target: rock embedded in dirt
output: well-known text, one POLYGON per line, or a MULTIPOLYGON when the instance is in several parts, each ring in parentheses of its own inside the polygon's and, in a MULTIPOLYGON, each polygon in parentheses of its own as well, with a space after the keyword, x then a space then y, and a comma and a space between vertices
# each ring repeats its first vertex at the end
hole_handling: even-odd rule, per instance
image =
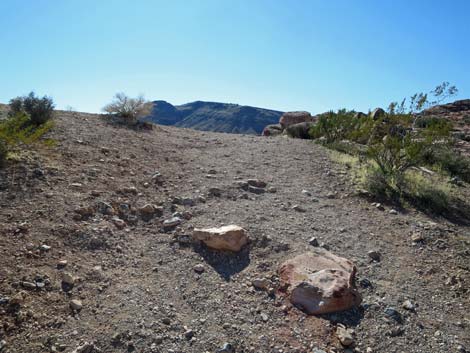
POLYGON ((73 286, 75 282, 75 280, 74 276, 67 272, 63 272, 65 273, 62 273, 62 283, 71 286, 73 286))
POLYGON ((170 229, 175 227, 181 224, 182 223, 182 219, 180 217, 174 216, 172 218, 168 219, 163 222, 163 227, 166 229, 170 229))
POLYGON ((114 217, 112 221, 113 221, 113 222, 116 227, 116 228, 120 229, 120 230, 125 228, 126 226, 126 222, 123 220, 117 217, 114 217))
POLYGON ((292 209, 297 212, 303 213, 307 211, 302 207, 299 205, 295 205, 291 207, 293 208, 292 209))
POLYGON ((82 309, 83 305, 81 301, 77 299, 74 299, 70 301, 70 308, 73 310, 78 311, 82 309))
POLYGON ((352 345, 354 342, 354 330, 350 329, 348 329, 345 327, 341 325, 339 325, 336 330, 336 334, 339 340, 342 345, 347 347, 352 345))
POLYGON ((315 237, 311 237, 313 238, 310 238, 308 242, 311 246, 316 247, 320 246, 319 245, 318 239, 315 237))
POLYGON ((243 246, 247 244, 248 238, 246 230, 236 225, 229 225, 218 228, 209 228, 201 229, 195 228, 193 232, 193 239, 201 241, 209 247, 218 250, 225 250, 237 252, 240 251, 243 246))
POLYGON ((295 257, 284 262, 278 269, 282 288, 286 288, 292 304, 300 308, 308 314, 314 315, 341 311, 349 309, 360 304, 361 297, 355 286, 355 280, 356 268, 352 262, 344 258, 337 256, 326 250, 318 248, 313 251, 295 257))
POLYGON ((374 261, 379 262, 381 259, 381 253, 377 251, 373 250, 368 252, 368 257, 374 261))
POLYGON ((258 179, 248 179, 246 182, 249 184, 247 185, 253 186, 259 188, 265 188, 267 185, 267 183, 258 179))
POLYGON ((267 279, 261 278, 256 278, 258 279, 254 279, 252 282, 253 287, 259 290, 267 290, 269 287, 270 283, 267 279))
POLYGON ((403 308, 409 311, 414 311, 416 307, 415 306, 412 302, 411 300, 407 300, 402 304, 403 308))
POLYGON ((198 264, 194 266, 193 269, 196 273, 200 274, 204 272, 205 270, 205 268, 203 264, 198 264))

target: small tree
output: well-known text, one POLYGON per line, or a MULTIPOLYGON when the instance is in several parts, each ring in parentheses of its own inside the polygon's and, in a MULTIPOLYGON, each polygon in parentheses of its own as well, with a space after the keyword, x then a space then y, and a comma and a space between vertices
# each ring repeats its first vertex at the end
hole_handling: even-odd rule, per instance
POLYGON ((103 111, 117 116, 124 119, 128 124, 136 124, 139 118, 147 116, 151 113, 152 106, 151 102, 145 100, 142 94, 135 98, 129 98, 126 94, 122 93, 118 93, 114 96, 114 100, 103 108, 103 111))
POLYGON ((13 98, 10 102, 10 116, 15 116, 22 113, 25 113, 29 115, 31 123, 36 125, 40 125, 45 123, 53 117, 54 105, 53 99, 47 96, 40 97, 36 97, 34 92, 30 92, 27 96, 13 98))

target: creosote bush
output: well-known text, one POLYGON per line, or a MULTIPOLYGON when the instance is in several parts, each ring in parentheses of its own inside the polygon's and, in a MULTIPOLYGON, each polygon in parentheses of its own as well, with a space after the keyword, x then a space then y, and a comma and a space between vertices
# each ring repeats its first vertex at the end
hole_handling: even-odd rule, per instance
POLYGON ((14 116, 23 113, 25 113, 29 115, 31 123, 37 125, 43 124, 52 119, 54 110, 54 103, 51 97, 45 96, 41 98, 36 96, 33 91, 26 96, 13 98, 10 102, 10 116, 14 116))
POLYGON ((139 118, 147 116, 151 113, 152 106, 151 102, 145 100, 143 96, 141 95, 135 98, 129 98, 126 94, 122 93, 118 93, 114 96, 114 100, 103 108, 103 111, 116 116, 123 119, 127 124, 132 125, 136 124, 139 118))
POLYGON ((451 199, 445 190, 414 176, 419 167, 429 167, 439 172, 443 171, 452 176, 458 176, 464 181, 470 182, 470 161, 455 153, 451 135, 452 123, 445 119, 424 117, 417 113, 429 106, 439 103, 455 94, 457 89, 445 82, 428 94, 421 93, 413 95, 408 104, 406 99, 399 103, 391 103, 387 113, 373 119, 371 115, 359 114, 343 109, 336 112, 328 112, 318 117, 317 123, 310 131, 312 138, 320 140, 325 146, 356 157, 365 173, 361 184, 375 197, 398 203, 405 202, 432 212, 442 212, 449 209, 451 199), (431 96, 434 100, 430 101, 431 96))

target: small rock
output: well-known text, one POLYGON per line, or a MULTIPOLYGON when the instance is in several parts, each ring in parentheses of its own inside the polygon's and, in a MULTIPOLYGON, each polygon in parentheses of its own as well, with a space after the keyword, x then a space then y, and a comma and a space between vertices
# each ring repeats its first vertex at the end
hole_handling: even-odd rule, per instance
POLYGON ((381 259, 381 254, 377 251, 369 251, 368 254, 369 258, 370 258, 374 261, 375 261, 379 262, 381 259))
POLYGON ((194 334, 194 331, 190 329, 188 329, 184 334, 186 339, 191 340, 189 339, 193 338, 194 334))
POLYGON ((216 187, 211 187, 210 189, 209 187, 208 194, 212 196, 220 197, 222 193, 222 190, 220 188, 216 187))
POLYGON ((81 310, 83 306, 81 301, 77 299, 74 299, 70 301, 70 305, 71 309, 77 311, 81 310))
POLYGON ((254 279, 252 282, 253 287, 259 290, 267 290, 270 284, 268 280, 266 279, 261 279, 257 278, 259 279, 254 279))
POLYGON ((203 264, 198 264, 194 266, 193 269, 195 272, 200 274, 204 272, 205 270, 205 268, 203 264))
POLYGON ((398 213, 395 209, 391 209, 389 212, 390 214, 397 215, 398 213))
POLYGON ((177 217, 173 217, 169 219, 168 219, 163 222, 163 226, 165 229, 169 229, 177 226, 181 224, 182 222, 181 218, 177 217))
POLYGON ((75 278, 69 273, 68 272, 64 272, 63 274, 62 272, 62 283, 71 286, 73 286, 75 282, 75 278))
POLYGON ((306 196, 312 196, 311 192, 307 190, 302 190, 302 192, 301 193, 306 196))
POLYGON ((352 345, 354 342, 354 330, 345 328, 344 326, 338 326, 336 330, 336 334, 339 340, 342 345, 347 347, 352 345))
POLYGON ((21 281, 21 286, 26 289, 36 289, 36 284, 31 282, 23 281, 22 283, 21 281))
POLYGON ((276 193, 277 191, 278 190, 274 187, 271 187, 267 188, 267 191, 270 193, 276 193))
POLYGON ((391 307, 389 307, 385 309, 384 313, 389 317, 393 319, 398 322, 401 321, 401 314, 395 309, 391 307))
POLYGON ((248 179, 247 181, 248 185, 253 186, 259 188, 265 188, 267 185, 267 183, 258 179, 248 179))
POLYGON ((61 269, 66 267, 68 263, 68 261, 66 260, 60 260, 57 264, 57 268, 61 269))
POLYGON ((116 228, 120 229, 120 230, 125 228, 126 226, 126 222, 123 220, 117 217, 114 217, 112 220, 113 222, 116 227, 116 228))
POLYGON ((298 205, 295 205, 291 208, 295 211, 300 212, 302 213, 307 211, 302 207, 298 205))
POLYGON ((195 228, 193 232, 193 239, 201 241, 211 248, 218 250, 225 250, 238 252, 248 241, 246 230, 236 225, 230 225, 217 228, 209 228, 201 229, 195 228))
POLYGON ((311 246, 318 247, 319 245, 319 243, 316 237, 311 237, 313 238, 310 238, 308 242, 311 246))
POLYGON ((7 348, 7 342, 5 340, 1 340, 0 343, 0 351, 2 351, 6 346, 7 348))
POLYGON ((40 250, 45 252, 50 250, 51 248, 51 246, 43 244, 43 245, 40 246, 40 250))
POLYGON ((415 309, 415 305, 410 301, 412 300, 407 300, 402 304, 403 308, 409 311, 414 311, 415 309))
POLYGON ((224 343, 224 344, 221 349, 219 349, 218 348, 217 353, 234 353, 235 351, 235 350, 232 344, 228 343, 224 343))
POLYGON ((269 320, 269 316, 265 313, 261 313, 261 315, 260 315, 263 321, 266 322, 269 320))
POLYGON ((381 205, 383 204, 377 203, 376 202, 375 207, 379 210, 383 211, 386 209, 381 205))

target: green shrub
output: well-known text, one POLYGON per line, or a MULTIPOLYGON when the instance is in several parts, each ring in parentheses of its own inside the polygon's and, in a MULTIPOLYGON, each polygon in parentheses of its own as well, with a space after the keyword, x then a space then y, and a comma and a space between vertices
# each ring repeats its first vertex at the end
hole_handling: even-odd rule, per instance
POLYGON ((35 96, 35 92, 31 92, 26 96, 13 98, 10 102, 10 111, 11 117, 21 113, 25 113, 29 115, 31 123, 36 125, 40 125, 45 123, 53 118, 54 104, 52 98, 45 96, 41 98, 35 96))
MULTIPOLYGON (((40 140, 44 135, 47 132, 53 127, 53 121, 49 120, 43 124, 39 125, 33 123, 30 116, 24 112, 11 115, 6 119, 0 122, 0 164, 3 165, 8 153, 20 148, 22 146, 32 145, 40 140)), ((45 144, 50 145, 53 140, 43 140, 45 144)))
POLYGON ((325 139, 326 143, 340 141, 347 138, 350 133, 356 129, 359 120, 354 117, 355 113, 354 111, 347 111, 345 108, 337 111, 336 113, 332 111, 320 115, 314 127, 311 128, 309 132, 312 138, 316 139, 322 137, 325 139))
POLYGON ((448 146, 439 146, 427 152, 423 158, 425 163, 430 166, 448 173, 452 176, 456 176, 460 178, 464 181, 470 183, 470 159, 466 158, 458 153, 454 151, 448 146))
POLYGON ((0 138, 0 168, 4 166, 7 156, 8 152, 7 145, 6 141, 0 138))

